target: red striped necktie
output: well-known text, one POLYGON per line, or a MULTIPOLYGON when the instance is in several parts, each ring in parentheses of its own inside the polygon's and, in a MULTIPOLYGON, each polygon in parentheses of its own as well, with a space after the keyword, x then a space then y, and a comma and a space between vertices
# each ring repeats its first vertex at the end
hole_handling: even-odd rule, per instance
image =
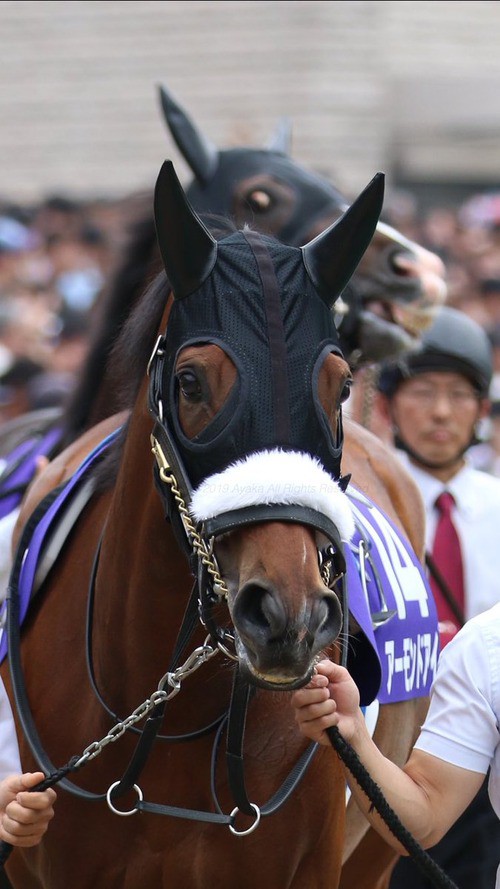
MULTIPOLYGON (((432 552, 434 562, 461 612, 464 612, 464 581, 462 555, 458 535, 451 516, 456 502, 451 493, 445 491, 436 499, 435 506, 439 513, 432 552)), ((440 631, 441 647, 445 646, 460 629, 460 623, 444 597, 438 582, 431 577, 430 581, 436 604, 440 631)))

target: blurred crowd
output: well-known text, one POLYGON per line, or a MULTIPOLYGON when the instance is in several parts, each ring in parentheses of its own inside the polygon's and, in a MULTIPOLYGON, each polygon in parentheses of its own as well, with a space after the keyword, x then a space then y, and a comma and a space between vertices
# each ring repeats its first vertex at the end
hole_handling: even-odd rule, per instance
MULTIPOLYGON (((118 265, 130 225, 144 209, 144 194, 115 201, 98 200, 78 202, 63 195, 51 195, 35 206, 14 205, 0 201, 0 424, 28 411, 63 404, 72 391, 92 333, 99 321, 100 301, 106 286, 118 265)), ((491 411, 480 431, 480 443, 471 450, 471 459, 477 467, 500 477, 500 193, 486 192, 474 196, 458 207, 437 206, 422 214, 413 195, 395 192, 387 204, 386 219, 403 234, 437 254, 444 261, 447 271, 448 303, 472 317, 486 330, 493 348, 495 372, 491 388, 491 411)))
POLYGON ((485 192, 472 196, 458 207, 436 206, 424 213, 419 212, 418 203, 412 195, 402 193, 390 203, 391 224, 405 235, 438 255, 445 263, 448 296, 447 304, 467 314, 484 328, 492 345, 494 373, 490 390, 491 410, 479 429, 479 443, 471 449, 469 456, 474 466, 500 477, 500 192, 485 192))
POLYGON ((62 195, 51 195, 36 206, 11 205, 0 200, 0 424, 32 410, 62 405, 72 392, 94 328, 98 324, 100 299, 119 258, 129 224, 136 212, 135 201, 142 202, 139 196, 116 202, 100 201, 79 202, 62 195))

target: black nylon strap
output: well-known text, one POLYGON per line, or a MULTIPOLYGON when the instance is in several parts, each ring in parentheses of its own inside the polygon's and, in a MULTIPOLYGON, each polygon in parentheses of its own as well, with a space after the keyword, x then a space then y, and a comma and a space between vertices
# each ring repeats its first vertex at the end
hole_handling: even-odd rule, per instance
POLYGON ((232 824, 234 820, 232 816, 219 813, 200 811, 142 801, 138 801, 135 807, 137 811, 169 816, 191 820, 228 825, 232 824))
MULTIPOLYGON (((255 811, 247 795, 244 773, 243 745, 247 709, 251 691, 248 684, 243 679, 238 668, 236 668, 233 683, 233 691, 228 719, 228 734, 226 755, 230 790, 239 810, 254 817, 255 811)), ((258 807, 262 816, 270 815, 277 811, 287 800, 305 774, 318 748, 318 744, 310 743, 295 764, 279 788, 266 803, 258 807)), ((215 771, 218 747, 224 726, 221 725, 214 747, 212 762, 212 793, 219 812, 221 812, 215 789, 215 771)))
POLYGON ((228 773, 229 784, 235 803, 240 811, 251 816, 254 812, 247 794, 244 777, 243 744, 247 710, 250 697, 250 685, 242 680, 240 671, 237 666, 234 671, 232 695, 230 706, 230 716, 228 724, 226 758, 228 773))
MULTIPOLYGON (((111 793, 112 801, 132 789, 145 766, 155 740, 162 741, 179 742, 197 739, 209 733, 218 726, 225 717, 225 713, 212 723, 202 729, 181 735, 160 735, 159 731, 165 714, 166 702, 158 703, 146 721, 136 748, 122 777, 111 793)), ((178 665, 180 658, 194 631, 197 622, 198 596, 197 584, 194 583, 186 608, 169 669, 172 672, 178 665)))

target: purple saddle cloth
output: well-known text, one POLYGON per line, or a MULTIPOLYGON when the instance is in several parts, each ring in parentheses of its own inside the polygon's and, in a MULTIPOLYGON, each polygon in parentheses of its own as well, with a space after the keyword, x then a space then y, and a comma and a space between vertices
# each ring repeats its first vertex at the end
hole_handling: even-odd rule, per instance
MULTIPOLYGON (((34 590, 39 561, 44 552, 45 546, 57 529, 65 512, 77 496, 84 483, 88 478, 90 469, 94 466, 97 460, 106 450, 119 434, 121 430, 117 429, 106 438, 89 454, 52 503, 36 526, 28 546, 25 552, 19 579, 19 617, 21 625, 25 618, 34 590)), ((0 645, 0 664, 7 654, 7 636, 5 630, 2 630, 0 645)), ((4 601, 0 615, 0 623, 4 626, 6 618, 6 603, 4 601)))
POLYGON ((54 426, 42 434, 26 439, 14 448, 4 460, 4 464, 0 473, 0 519, 8 515, 19 506, 25 490, 34 477, 37 466, 37 459, 41 456, 50 456, 60 441, 63 433, 62 427, 54 426))

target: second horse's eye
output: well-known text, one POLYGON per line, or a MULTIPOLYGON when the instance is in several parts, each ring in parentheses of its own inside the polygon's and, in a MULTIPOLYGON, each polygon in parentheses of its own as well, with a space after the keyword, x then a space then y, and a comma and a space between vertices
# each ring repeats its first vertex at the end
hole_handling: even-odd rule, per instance
POLYGON ((253 212, 257 213, 261 213, 269 210, 272 202, 271 196, 265 190, 254 190, 248 195, 247 200, 248 203, 253 212))
POLYGON ((186 400, 193 402, 198 402, 202 400, 202 389, 200 381, 194 372, 190 370, 185 370, 178 373, 177 380, 180 391, 186 400))

